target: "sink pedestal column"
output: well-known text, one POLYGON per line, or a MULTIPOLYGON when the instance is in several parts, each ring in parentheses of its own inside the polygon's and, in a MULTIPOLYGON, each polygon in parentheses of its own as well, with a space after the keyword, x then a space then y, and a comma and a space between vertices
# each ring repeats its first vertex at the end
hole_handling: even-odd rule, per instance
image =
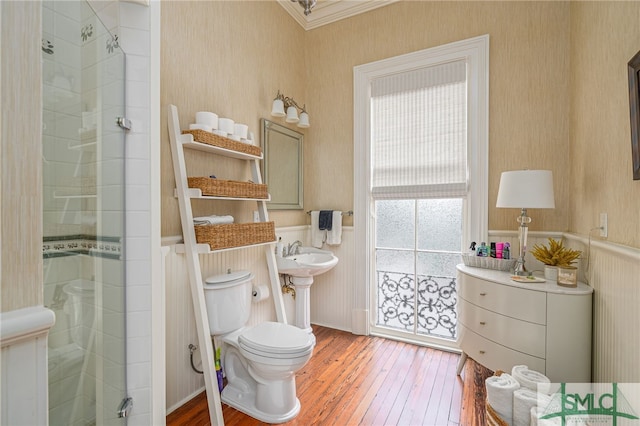
POLYGON ((313 282, 313 277, 298 277, 292 276, 291 281, 295 288, 296 293, 295 298, 295 325, 312 335, 312 329, 310 325, 310 288, 313 282))

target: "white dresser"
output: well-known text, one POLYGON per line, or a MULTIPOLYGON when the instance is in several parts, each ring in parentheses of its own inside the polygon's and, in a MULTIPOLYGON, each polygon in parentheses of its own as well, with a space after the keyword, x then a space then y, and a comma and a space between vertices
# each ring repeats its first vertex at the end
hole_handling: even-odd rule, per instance
POLYGON ((458 319, 459 345, 463 352, 458 367, 459 375, 467 356, 493 371, 500 370, 510 373, 513 365, 525 365, 544 374, 553 382, 591 382, 592 287, 580 282, 576 288, 559 287, 554 280, 541 283, 521 283, 511 280, 508 272, 471 267, 461 264, 457 267, 458 319))

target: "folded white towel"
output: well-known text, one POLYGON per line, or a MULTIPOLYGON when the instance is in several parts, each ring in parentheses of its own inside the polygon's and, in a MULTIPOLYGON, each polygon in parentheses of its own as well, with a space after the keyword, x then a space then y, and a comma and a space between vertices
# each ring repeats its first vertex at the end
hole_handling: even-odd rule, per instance
POLYGON ((227 224, 231 224, 235 222, 233 216, 228 215, 222 216, 210 215, 212 216, 194 217, 193 221, 195 225, 210 225, 227 224))
POLYGON ((514 391, 520 388, 520 384, 511 376, 504 372, 501 376, 492 376, 486 379, 485 383, 487 394, 487 401, 500 417, 510 425, 512 424, 513 410, 513 395, 514 391))
POLYGON ((545 407, 549 404, 551 398, 547 395, 527 388, 521 388, 514 391, 513 398, 513 426, 529 426, 531 422, 531 408, 536 406, 545 407))
POLYGON ((327 231, 326 243, 329 245, 337 245, 341 244, 342 226, 342 211, 333 211, 332 216, 332 229, 327 231))
POLYGON ((543 374, 537 371, 531 370, 525 365, 517 365, 512 368, 511 376, 515 378, 520 383, 521 387, 527 388, 531 390, 548 394, 550 389, 550 379, 543 374))
POLYGON ((319 211, 311 211, 311 242, 312 246, 318 248, 322 248, 323 243, 325 239, 326 234, 326 230, 319 230, 319 211))

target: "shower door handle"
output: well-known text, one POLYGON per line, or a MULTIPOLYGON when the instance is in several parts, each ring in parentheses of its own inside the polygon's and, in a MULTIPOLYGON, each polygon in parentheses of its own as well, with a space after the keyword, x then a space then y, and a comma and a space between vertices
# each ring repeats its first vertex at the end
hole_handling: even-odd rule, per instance
POLYGON ((131 130, 131 120, 128 119, 124 117, 117 117, 117 125, 122 128, 126 130, 131 130))
POLYGON ((126 397, 128 398, 123 399, 120 404, 117 410, 117 414, 119 418, 123 418, 128 416, 133 405, 133 401, 131 397, 126 397))

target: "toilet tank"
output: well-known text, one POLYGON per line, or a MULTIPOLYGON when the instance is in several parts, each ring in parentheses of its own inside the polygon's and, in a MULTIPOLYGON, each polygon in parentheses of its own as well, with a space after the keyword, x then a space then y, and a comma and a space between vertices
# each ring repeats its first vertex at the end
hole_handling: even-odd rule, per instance
POLYGON ((226 274, 216 275, 206 279, 204 285, 205 300, 211 335, 222 335, 239 329, 245 326, 249 318, 251 310, 253 274, 248 271, 228 271, 226 274))

